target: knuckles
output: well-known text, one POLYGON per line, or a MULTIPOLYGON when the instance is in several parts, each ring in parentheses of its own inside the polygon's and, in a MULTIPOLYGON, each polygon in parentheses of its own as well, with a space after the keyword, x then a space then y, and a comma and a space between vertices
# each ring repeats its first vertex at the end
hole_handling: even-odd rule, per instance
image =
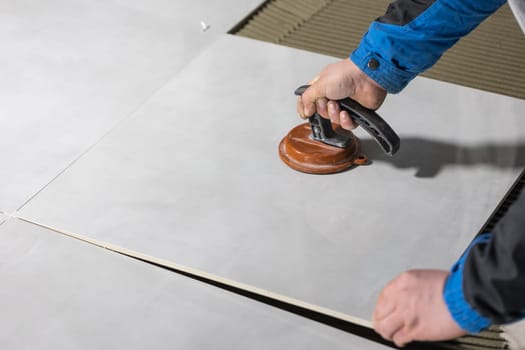
POLYGON ((417 285, 417 284, 420 279, 420 274, 418 270, 410 270, 402 273, 394 280, 394 283, 395 287, 400 289, 404 289, 417 285))

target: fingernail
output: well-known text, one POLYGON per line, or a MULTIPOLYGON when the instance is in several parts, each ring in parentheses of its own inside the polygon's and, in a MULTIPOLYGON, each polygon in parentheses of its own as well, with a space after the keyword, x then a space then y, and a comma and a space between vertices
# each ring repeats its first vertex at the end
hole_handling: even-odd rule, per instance
POLYGON ((321 100, 317 100, 317 105, 318 109, 324 109, 322 110, 326 109, 326 101, 323 99, 319 99, 321 100))
POLYGON ((328 105, 329 112, 333 113, 334 111, 335 113, 335 106, 333 102, 329 102, 328 105))

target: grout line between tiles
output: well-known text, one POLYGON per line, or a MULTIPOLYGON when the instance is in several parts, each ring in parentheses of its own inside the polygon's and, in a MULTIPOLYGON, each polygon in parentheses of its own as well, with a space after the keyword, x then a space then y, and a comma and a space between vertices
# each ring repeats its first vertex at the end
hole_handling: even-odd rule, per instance
MULTIPOLYGON (((55 228, 20 217, 15 218, 19 220, 85 243, 164 269, 206 284, 294 314, 362 338, 393 348, 397 348, 393 343, 384 339, 373 330, 371 322, 323 307, 263 289, 205 272, 201 270, 181 265, 165 259, 157 258, 128 249, 106 242, 63 230, 55 228)), ((408 350, 429 350, 440 349, 440 343, 432 343, 414 342, 402 348, 408 350)))
MULTIPOLYGON (((202 54, 218 40, 216 38, 214 41, 199 51, 188 61, 173 73, 157 88, 153 89, 151 93, 146 97, 130 112, 117 121, 92 144, 89 146, 52 178, 18 207, 15 212, 19 212, 21 210, 38 195, 77 162, 94 148, 121 125, 127 121, 133 118, 136 113, 145 105, 162 89, 168 84, 184 69, 202 54)), ((227 35, 224 32, 223 35, 227 35)))
MULTIPOLYGON (((383 339, 373 330, 371 322, 326 308, 259 288, 182 265, 177 264, 171 261, 150 256, 106 242, 52 227, 44 224, 35 222, 18 216, 14 214, 7 214, 7 220, 17 219, 22 221, 88 244, 164 269, 192 279, 282 310, 369 340, 384 345, 395 348, 394 344, 383 339)), ((495 340, 498 344, 487 343, 487 339, 493 339, 495 334, 502 333, 498 328, 491 328, 478 335, 472 335, 445 342, 415 342, 408 345, 405 349, 412 350, 443 349, 459 350, 467 348, 480 349, 504 349, 508 345, 500 340, 495 340)), ((484 228, 495 220, 498 214, 513 202, 525 184, 525 171, 524 169, 511 188, 503 197, 499 205, 495 208, 488 221, 484 224, 484 228)))
MULTIPOLYGON (((13 219, 21 221, 87 244, 154 266, 220 289, 308 319, 379 344, 398 349, 393 343, 384 339, 374 331, 372 323, 368 321, 323 307, 233 280, 225 278, 197 269, 178 264, 168 260, 154 257, 106 242, 39 223, 16 216, 10 216, 3 222, 13 219)), ((453 340, 444 342, 413 342, 402 348, 405 350, 432 350, 441 349, 462 350, 470 344, 472 336, 467 336, 453 340)), ((498 330, 488 329, 480 339, 490 338, 491 333, 502 333, 498 330)), ((481 349, 498 349, 485 346, 481 349)), ((474 342, 480 337, 474 337, 474 342)))
POLYGON ((303 308, 309 309, 344 321, 353 323, 363 327, 372 328, 372 323, 368 321, 342 313, 313 304, 272 292, 246 284, 225 278, 197 269, 178 264, 166 259, 157 258, 129 249, 100 240, 90 238, 86 236, 70 232, 20 217, 16 218, 22 221, 49 230, 56 232, 60 234, 101 248, 159 266, 164 267, 179 273, 197 278, 201 280, 220 285, 227 285, 237 289, 265 296, 269 298, 282 301, 303 308))
MULTIPOLYGON (((246 284, 225 278, 196 269, 175 263, 171 261, 150 256, 106 242, 52 227, 23 218, 15 217, 19 220, 76 240, 149 264, 224 290, 309 319, 360 337, 394 348, 394 344, 381 338, 372 328, 371 322, 326 308, 246 284)), ((411 350, 437 349, 433 344, 414 343, 405 348, 411 350)))
MULTIPOLYGON (((168 260, 157 258, 106 242, 78 234, 55 228, 23 218, 13 216, 12 218, 43 228, 47 230, 109 251, 151 265, 170 271, 208 285, 267 305, 325 325, 388 347, 399 349, 395 344, 384 339, 373 330, 372 322, 333 310, 263 289, 222 277, 197 269, 178 264, 168 260)), ((463 338, 444 342, 412 342, 403 347, 403 350, 427 350, 446 349, 459 350, 458 345, 465 342, 463 338)))
POLYGON ((0 226, 12 219, 15 218, 17 218, 17 213, 10 213, 3 211, 0 210, 0 214, 4 216, 3 218, 0 218, 0 226))
POLYGON ((170 82, 172 78, 178 74, 181 71, 179 70, 171 76, 158 88, 153 90, 151 94, 146 97, 142 102, 138 104, 136 108, 116 122, 93 143, 89 146, 74 159, 63 169, 59 172, 36 192, 32 195, 21 205, 16 209, 16 213, 24 207, 34 198, 44 190, 59 177, 83 157, 99 144, 103 140, 110 134, 126 121, 130 119, 160 90, 170 82))

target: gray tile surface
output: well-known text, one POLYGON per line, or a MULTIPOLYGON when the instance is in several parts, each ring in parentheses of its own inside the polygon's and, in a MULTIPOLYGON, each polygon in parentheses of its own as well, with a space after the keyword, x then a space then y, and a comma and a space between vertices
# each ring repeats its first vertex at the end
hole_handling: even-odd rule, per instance
POLYGON ((0 211, 14 211, 96 141, 116 123, 130 114, 189 61, 259 4, 261 0, 227 1, 202 0, 198 1, 136 0, 129 1, 45 0, 39 2, 2 0, 0 6, 0 155, 3 161, 0 176, 0 211), (201 20, 211 26, 205 33, 201 29, 201 20))
POLYGON ((0 279, 2 283, 0 287, 0 348, 5 349, 264 349, 385 349, 387 348, 357 337, 200 283, 165 270, 87 244, 21 221, 12 220, 0 227, 0 279))
POLYGON ((422 78, 417 80, 402 94, 390 97, 380 111, 402 138, 401 152, 393 158, 386 158, 361 130, 357 131, 373 164, 337 175, 315 176, 295 172, 282 164, 277 155, 278 142, 292 126, 299 122, 295 112, 294 88, 308 80, 322 67, 334 59, 241 38, 225 36, 195 60, 139 110, 135 116, 112 133, 24 208, 20 215, 45 224, 81 234, 316 304, 369 320, 378 292, 388 280, 407 268, 449 268, 480 228, 525 164, 525 101, 510 98, 422 78))

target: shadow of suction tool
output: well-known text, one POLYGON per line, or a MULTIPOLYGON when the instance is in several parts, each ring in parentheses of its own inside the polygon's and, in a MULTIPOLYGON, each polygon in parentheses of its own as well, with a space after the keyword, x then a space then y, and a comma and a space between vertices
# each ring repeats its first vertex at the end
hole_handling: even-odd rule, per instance
POLYGON ((525 167, 525 143, 489 143, 472 146, 415 137, 401 137, 401 146, 399 152, 391 157, 384 154, 373 139, 361 138, 362 150, 368 157, 371 162, 385 162, 402 169, 412 168, 416 170, 415 176, 421 178, 431 178, 437 176, 445 166, 457 166, 464 167, 485 165, 491 167, 503 169, 517 169, 525 167))

